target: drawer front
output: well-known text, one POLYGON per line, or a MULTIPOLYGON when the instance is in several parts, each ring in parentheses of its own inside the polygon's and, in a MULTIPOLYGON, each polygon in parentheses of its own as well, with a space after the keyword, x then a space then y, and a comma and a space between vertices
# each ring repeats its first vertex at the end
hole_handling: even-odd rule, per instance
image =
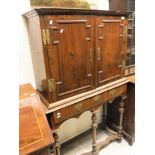
POLYGON ((126 84, 121 86, 120 86, 116 88, 112 89, 108 91, 107 92, 107 96, 106 97, 107 101, 111 99, 115 99, 114 98, 123 94, 126 93, 127 89, 127 85, 126 84))
POLYGON ((118 96, 121 95, 126 92, 127 86, 125 85, 123 85, 105 92, 103 93, 90 98, 77 103, 61 109, 54 112, 53 111, 53 115, 54 123, 57 124, 58 124, 72 117, 74 117, 83 112, 104 103, 105 102, 118 96))
POLYGON ((85 100, 77 103, 73 105, 63 108, 54 112, 53 113, 54 123, 56 124, 60 123, 65 120, 75 116, 87 110, 89 110, 94 107, 98 105, 103 103, 106 99, 106 93, 101 93, 103 94, 97 95, 96 96, 85 100))

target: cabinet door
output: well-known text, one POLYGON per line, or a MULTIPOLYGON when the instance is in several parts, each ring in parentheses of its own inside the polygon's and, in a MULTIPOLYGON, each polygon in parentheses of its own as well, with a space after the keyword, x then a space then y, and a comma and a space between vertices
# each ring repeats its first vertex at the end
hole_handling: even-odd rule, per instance
POLYGON ((110 16, 108 17, 97 17, 96 20, 96 63, 97 73, 96 77, 97 77, 96 81, 98 86, 99 86, 117 79, 123 76, 123 65, 124 67, 123 61, 125 57, 125 49, 126 39, 125 31, 126 26, 127 22, 125 18, 126 17, 119 17, 121 16, 115 17, 110 16))
POLYGON ((56 99, 54 100, 58 100, 87 91, 92 89, 94 85, 94 17, 86 16, 77 16, 61 15, 56 16, 45 16, 45 20, 46 26, 49 31, 50 38, 49 42, 47 46, 48 62, 50 78, 56 80, 56 99))

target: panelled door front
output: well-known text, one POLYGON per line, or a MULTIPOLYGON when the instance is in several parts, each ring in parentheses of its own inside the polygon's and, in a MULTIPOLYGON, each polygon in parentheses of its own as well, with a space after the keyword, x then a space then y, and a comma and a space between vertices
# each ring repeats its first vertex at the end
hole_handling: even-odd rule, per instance
POLYGON ((99 86, 117 79, 121 77, 123 73, 122 71, 123 67, 122 62, 124 55, 124 45, 125 45, 123 33, 125 31, 123 31, 125 27, 126 21, 124 17, 116 16, 102 16, 96 18, 96 65, 97 70, 96 71, 96 80, 97 86, 99 86))
POLYGON ((56 81, 55 100, 59 100, 68 97, 90 90, 94 88, 94 17, 88 16, 80 16, 59 15, 55 16, 46 16, 44 17, 46 28, 49 30, 50 40, 47 46, 48 54, 48 63, 49 67, 50 77, 56 81))

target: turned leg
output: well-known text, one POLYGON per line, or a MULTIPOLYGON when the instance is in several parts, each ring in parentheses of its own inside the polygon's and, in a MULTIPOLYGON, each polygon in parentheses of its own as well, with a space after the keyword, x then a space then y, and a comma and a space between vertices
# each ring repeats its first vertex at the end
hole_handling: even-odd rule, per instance
POLYGON ((97 147, 96 136, 97 120, 97 117, 95 113, 96 112, 93 112, 92 119, 92 127, 91 125, 92 129, 93 142, 92 147, 92 153, 93 155, 97 155, 98 153, 97 147))
POLYGON ((54 155, 60 155, 60 148, 59 137, 56 131, 53 135, 55 142, 53 149, 54 151, 54 155))
POLYGON ((123 97, 120 103, 119 109, 120 117, 118 129, 118 135, 119 137, 118 142, 121 142, 122 140, 123 135, 122 134, 123 127, 122 124, 123 120, 124 108, 125 104, 124 99, 127 97, 123 97))
POLYGON ((107 104, 106 102, 103 106, 103 110, 102 121, 102 129, 105 130, 106 129, 107 121, 107 104))

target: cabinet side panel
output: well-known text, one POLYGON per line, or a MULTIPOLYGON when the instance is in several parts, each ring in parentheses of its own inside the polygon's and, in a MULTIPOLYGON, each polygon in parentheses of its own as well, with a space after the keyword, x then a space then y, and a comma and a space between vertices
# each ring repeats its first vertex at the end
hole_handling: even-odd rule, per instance
POLYGON ((31 51, 32 61, 33 65, 33 69, 35 77, 36 86, 41 92, 42 88, 42 80, 45 79, 46 79, 45 62, 44 61, 43 51, 42 42, 40 26, 40 21, 39 16, 36 16, 32 17, 28 19, 27 20, 28 29, 29 39, 31 51))

